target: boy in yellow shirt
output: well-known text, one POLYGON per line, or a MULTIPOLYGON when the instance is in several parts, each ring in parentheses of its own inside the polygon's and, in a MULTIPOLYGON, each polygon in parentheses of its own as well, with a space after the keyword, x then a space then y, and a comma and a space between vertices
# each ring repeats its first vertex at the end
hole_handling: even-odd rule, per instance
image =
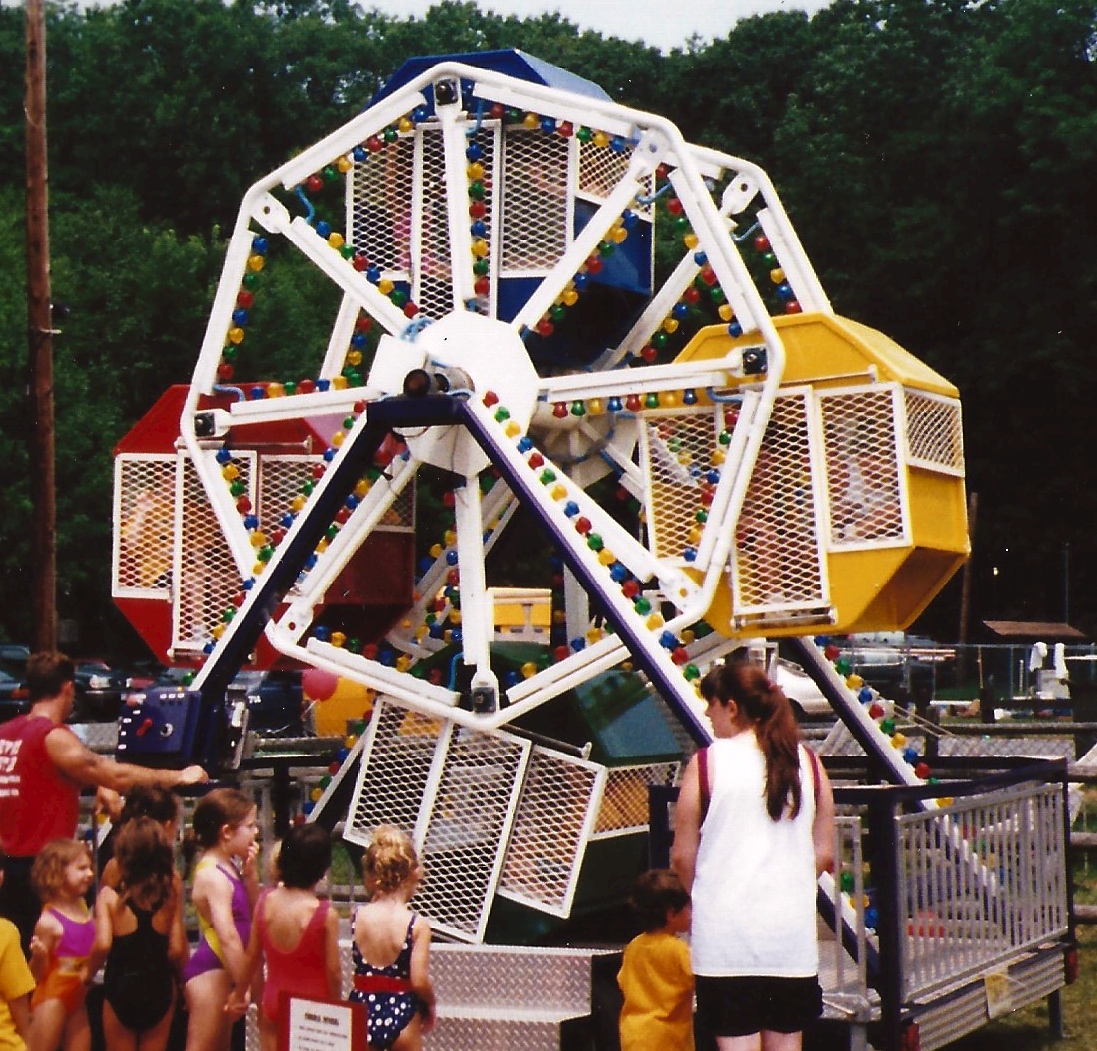
MULTIPOLYGON (((30 1014, 29 1002, 35 983, 21 948, 19 931, 11 921, 0 917, 0 1051, 26 1051, 25 1039, 29 1030, 30 1014)), ((3 881, 3 860, 0 856, 0 885, 3 881)))
POLYGON ((626 946, 618 981, 624 1000, 619 1022, 621 1051, 694 1051, 693 1019, 694 985, 688 945, 678 936, 690 930, 691 915, 690 898, 676 874, 668 870, 651 870, 638 877, 630 902, 643 923, 644 931, 626 946))

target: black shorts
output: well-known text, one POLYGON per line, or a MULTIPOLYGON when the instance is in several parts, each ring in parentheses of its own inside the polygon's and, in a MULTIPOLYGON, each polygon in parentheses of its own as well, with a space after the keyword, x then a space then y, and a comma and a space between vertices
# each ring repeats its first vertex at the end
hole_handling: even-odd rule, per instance
POLYGON ((696 976, 697 1014, 704 1027, 715 1036, 741 1036, 766 1031, 785 1033, 800 1032, 820 1016, 822 1009, 822 992, 817 978, 749 977, 724 977, 696 976))

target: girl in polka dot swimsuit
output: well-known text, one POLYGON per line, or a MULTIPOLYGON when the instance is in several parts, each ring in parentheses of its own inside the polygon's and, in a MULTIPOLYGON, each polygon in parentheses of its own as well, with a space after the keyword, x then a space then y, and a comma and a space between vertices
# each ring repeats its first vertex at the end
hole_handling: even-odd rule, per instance
POLYGON ((432 1030, 435 1019, 435 993, 428 973, 430 925, 407 907, 424 872, 409 837, 393 826, 378 826, 363 859, 364 882, 370 901, 354 915, 352 954, 356 972, 350 999, 368 1007, 368 1038, 370 1047, 379 1051, 421 1051, 423 1035, 432 1030))

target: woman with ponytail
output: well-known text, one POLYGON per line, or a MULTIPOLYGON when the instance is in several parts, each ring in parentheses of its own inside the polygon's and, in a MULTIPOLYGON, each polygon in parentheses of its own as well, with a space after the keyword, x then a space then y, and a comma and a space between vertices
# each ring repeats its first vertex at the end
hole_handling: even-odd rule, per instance
POLYGON ((715 1037, 720 1051, 800 1051, 803 1028, 821 1014, 815 903, 817 877, 832 866, 834 802, 828 778, 813 754, 802 743, 789 700, 756 664, 730 660, 711 669, 700 684, 715 741, 689 760, 675 811, 675 834, 672 863, 693 901, 691 951, 700 1021, 715 1037))

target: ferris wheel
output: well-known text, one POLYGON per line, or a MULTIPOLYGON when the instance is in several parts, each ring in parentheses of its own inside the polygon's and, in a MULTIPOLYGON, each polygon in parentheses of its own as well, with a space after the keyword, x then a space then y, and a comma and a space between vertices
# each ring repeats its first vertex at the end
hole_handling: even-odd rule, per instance
MULTIPOLYGON (((358 679, 428 713, 501 726, 514 703, 541 704, 562 686, 631 658, 656 680, 689 725, 696 669, 688 650, 698 635, 794 634, 913 616, 963 559, 962 445, 955 389, 878 333, 835 316, 770 182, 755 164, 688 143, 667 119, 616 105, 594 84, 516 51, 407 62, 362 114, 251 187, 241 207, 200 355, 182 406, 174 505, 201 502, 220 554, 195 558, 199 545, 177 520, 171 650, 220 652, 237 636, 236 656, 245 661, 262 633, 270 650, 358 679), (486 557, 522 505, 531 511, 563 563, 561 596, 548 657, 503 698, 490 665, 491 614, 486 557), (411 600, 378 639, 323 627, 320 616, 365 542, 411 524, 412 480, 428 467, 452 482, 428 561, 417 565, 411 600), (290 377, 245 384, 242 375, 263 375, 262 349, 248 343, 250 318, 265 309, 269 275, 291 255, 304 259, 337 289, 339 302, 326 343, 290 377), (423 657, 457 641, 478 702, 467 715, 451 690, 409 674, 423 657), (928 539, 919 535, 922 504, 945 500, 953 520, 928 539), (837 565, 843 557, 870 561, 876 578, 864 596, 837 565), (888 585, 910 572, 911 552, 922 559, 916 582, 888 585)), ((147 492, 120 474, 115 512, 124 525, 147 492)), ((118 529, 115 578, 141 574, 118 529)), ((141 586, 115 590, 140 597, 157 570, 144 566, 141 586)))
POLYGON ((482 939, 491 897, 501 886, 534 907, 566 915, 583 851, 600 826, 640 828, 643 816, 622 816, 621 798, 640 806, 652 779, 673 781, 680 751, 647 768, 611 769, 513 735, 523 717, 624 667, 635 669, 694 741, 707 740, 695 686, 706 665, 747 638, 906 626, 949 578, 967 554, 960 405, 954 387, 880 333, 835 314, 766 174, 753 163, 686 141, 670 120, 617 105, 596 85, 516 51, 409 61, 360 115, 255 184, 243 198, 191 385, 167 393, 116 455, 114 596, 156 650, 200 663, 193 686, 214 709, 241 665, 290 660, 367 687, 377 698, 368 733, 354 745, 326 793, 358 774, 345 835, 363 837, 377 820, 396 820, 435 850, 433 919, 457 937, 482 939), (500 661, 493 593, 491 550, 509 531, 538 529, 553 606, 544 644, 520 662, 500 661), (301 347, 294 374, 271 377, 252 323, 298 289, 303 270, 332 294, 331 327, 315 347, 301 347), (441 493, 440 506, 415 497, 421 480, 441 493), (537 882, 559 869, 559 886, 537 882))

